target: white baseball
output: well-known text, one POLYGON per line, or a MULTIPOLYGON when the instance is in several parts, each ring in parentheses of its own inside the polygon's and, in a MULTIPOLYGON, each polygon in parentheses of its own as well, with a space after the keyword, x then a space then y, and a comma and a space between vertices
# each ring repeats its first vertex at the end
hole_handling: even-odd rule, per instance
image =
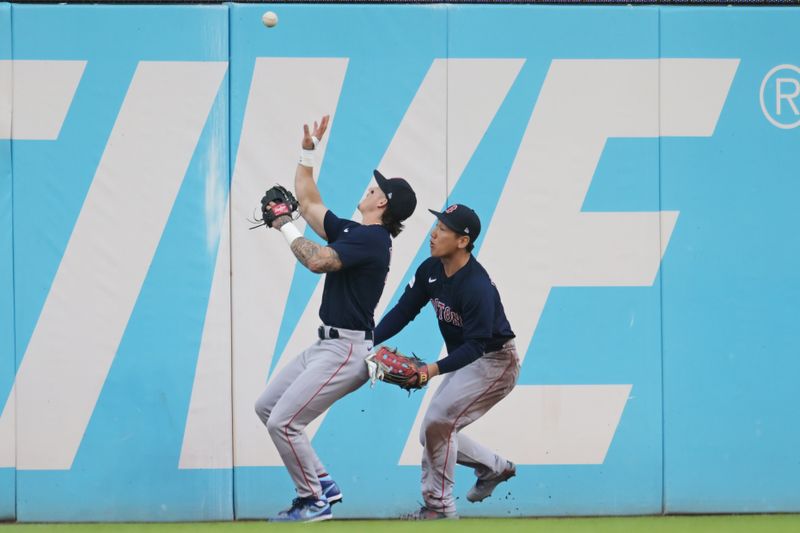
POLYGON ((278 22, 278 17, 276 13, 272 11, 266 11, 262 16, 262 21, 265 26, 270 28, 275 26, 278 22))

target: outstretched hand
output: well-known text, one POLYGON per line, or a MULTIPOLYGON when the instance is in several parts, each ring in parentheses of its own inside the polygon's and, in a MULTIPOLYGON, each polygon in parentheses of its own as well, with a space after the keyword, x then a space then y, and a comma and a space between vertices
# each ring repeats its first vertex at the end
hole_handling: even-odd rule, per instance
POLYGON ((316 138, 319 142, 321 140, 328 127, 330 116, 328 115, 324 115, 319 123, 315 121, 313 124, 313 129, 312 131, 306 123, 303 127, 304 135, 302 142, 302 148, 306 150, 311 150, 315 148, 312 136, 316 138))

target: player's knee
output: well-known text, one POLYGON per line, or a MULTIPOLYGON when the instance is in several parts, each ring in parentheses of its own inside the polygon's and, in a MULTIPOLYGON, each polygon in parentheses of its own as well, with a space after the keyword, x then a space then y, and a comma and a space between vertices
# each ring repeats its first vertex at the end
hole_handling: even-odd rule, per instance
POLYGON ((270 417, 270 407, 262 403, 260 399, 255 402, 254 408, 255 412, 262 422, 263 424, 267 425, 270 417))
POLYGON ((292 422, 292 413, 288 413, 283 409, 278 406, 273 409, 268 419, 265 423, 268 431, 273 438, 279 437, 282 438, 288 435, 290 436, 296 434, 298 430, 295 423, 292 422))
POLYGON ((452 421, 444 417, 429 413, 423 421, 420 434, 420 440, 423 447, 430 436, 442 435, 450 432, 452 425, 452 421))
POLYGON ((265 423, 267 429, 270 435, 274 437, 281 435, 283 431, 285 424, 281 424, 281 422, 275 417, 270 417, 265 423))

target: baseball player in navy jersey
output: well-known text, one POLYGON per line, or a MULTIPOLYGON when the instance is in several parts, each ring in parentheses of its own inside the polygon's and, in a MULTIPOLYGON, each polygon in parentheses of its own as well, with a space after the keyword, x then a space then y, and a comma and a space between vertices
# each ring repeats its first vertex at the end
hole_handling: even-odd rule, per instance
POLYGON ((342 493, 312 448, 304 428, 339 399, 362 386, 369 379, 364 361, 373 346, 374 311, 383 291, 390 264, 392 240, 403 229, 402 222, 412 214, 416 205, 416 197, 410 185, 402 178, 387 179, 376 170, 374 176, 378 186, 370 188, 358 207, 363 219, 361 223, 338 217, 324 205, 312 175, 314 148, 327 129, 329 119, 326 115, 311 133, 305 124, 301 155, 295 178, 295 188, 301 214, 315 232, 329 244, 323 246, 302 237, 289 216, 278 217, 271 225, 283 233, 298 261, 313 272, 326 274, 319 313, 322 323, 317 332, 318 340, 297 356, 273 378, 255 404, 256 413, 265 425, 296 487, 297 495, 290 507, 277 515, 276 521, 317 521, 331 518, 331 504, 342 500, 342 493))
POLYGON ((424 448, 422 462, 422 492, 424 503, 421 509, 406 517, 413 519, 457 518, 453 493, 455 464, 460 464, 473 468, 478 480, 466 495, 469 501, 478 502, 490 496, 497 485, 516 475, 515 465, 462 433, 462 429, 476 420, 511 392, 519 376, 519 360, 513 340, 515 336, 505 315, 498 291, 485 270, 470 253, 482 227, 477 214, 467 206, 456 204, 441 212, 429 210, 439 219, 430 236, 431 257, 421 264, 397 304, 388 312, 375 329, 375 343, 381 343, 398 333, 430 302, 433 306, 448 355, 424 369, 429 379, 440 374, 445 376, 432 399, 421 426, 420 441, 424 448))

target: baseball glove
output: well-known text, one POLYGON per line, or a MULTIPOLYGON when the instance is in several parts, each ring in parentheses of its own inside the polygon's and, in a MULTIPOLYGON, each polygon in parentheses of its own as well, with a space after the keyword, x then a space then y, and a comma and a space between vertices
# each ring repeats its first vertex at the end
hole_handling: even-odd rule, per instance
POLYGON ((298 210, 299 204, 291 191, 280 185, 276 185, 267 190, 261 201, 261 206, 262 218, 254 220, 261 223, 251 229, 265 225, 272 228, 272 224, 278 217, 286 215, 293 216, 293 213, 298 210), (275 202, 272 206, 268 204, 275 202))
POLYGON ((375 352, 366 358, 369 374, 373 385, 377 379, 396 385, 405 390, 409 391, 423 388, 428 383, 428 369, 424 361, 414 355, 410 357, 404 355, 396 350, 392 350, 384 346, 379 346, 375 352))

